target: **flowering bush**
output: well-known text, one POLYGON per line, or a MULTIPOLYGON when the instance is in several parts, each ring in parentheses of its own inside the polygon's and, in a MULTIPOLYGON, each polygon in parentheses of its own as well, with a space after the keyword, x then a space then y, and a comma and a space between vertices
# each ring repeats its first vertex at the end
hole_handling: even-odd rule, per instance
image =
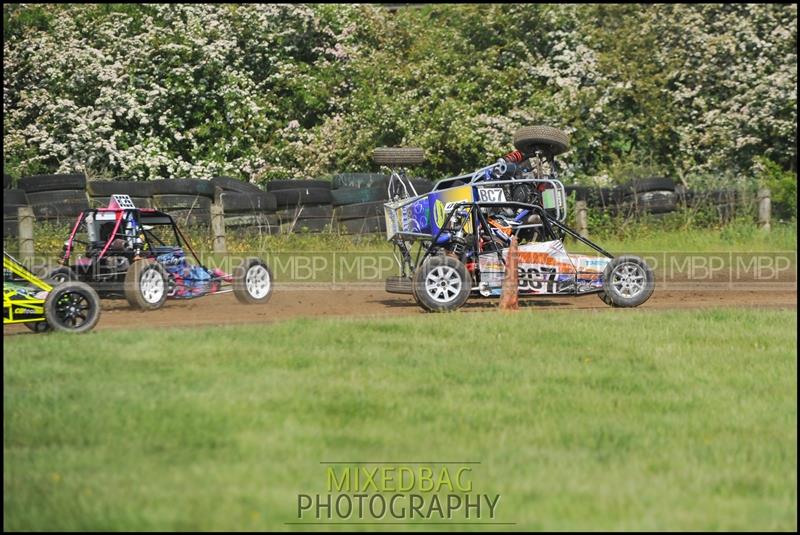
POLYGON ((669 173, 691 184, 708 175, 755 178, 757 158, 765 157, 783 169, 796 170, 796 5, 442 5, 391 12, 373 5, 144 5, 4 5, 4 170, 13 174, 84 170, 87 174, 142 179, 233 174, 255 181, 370 169, 369 155, 375 146, 404 144, 425 147, 430 161, 418 171, 436 178, 482 165, 510 149, 512 132, 519 126, 545 122, 571 132, 573 149, 562 158, 568 180, 612 182, 639 172, 669 173))

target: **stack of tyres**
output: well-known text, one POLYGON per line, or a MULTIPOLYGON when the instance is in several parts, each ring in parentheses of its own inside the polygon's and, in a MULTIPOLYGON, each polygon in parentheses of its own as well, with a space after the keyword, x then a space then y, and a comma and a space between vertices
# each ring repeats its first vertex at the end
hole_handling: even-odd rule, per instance
POLYGON ((45 220, 57 223, 65 223, 72 222, 81 212, 89 207, 88 198, 86 194, 86 179, 84 174, 57 174, 55 175, 39 175, 24 177, 19 180, 20 189, 24 191, 28 202, 33 210, 36 220, 45 220))
POLYGON ((668 213, 674 211, 679 203, 679 199, 674 182, 670 178, 662 177, 651 177, 630 181, 623 185, 611 187, 589 187, 577 185, 566 185, 565 190, 568 197, 574 195, 573 200, 585 200, 589 207, 613 214, 621 214, 627 216, 638 216, 644 214, 651 214, 655 215, 668 213))
POLYGON ((112 195, 128 195, 137 208, 152 208, 154 207, 152 182, 144 181, 93 180, 87 182, 86 188, 89 198, 89 203, 91 207, 104 207, 108 205, 112 195))
POLYGON ((333 219, 331 183, 326 180, 305 179, 301 180, 274 180, 267 182, 267 191, 274 195, 278 210, 276 214, 283 233, 316 233, 329 231, 333 223, 333 219))
POLYGON ((677 204, 677 199, 674 182, 669 177, 651 177, 647 178, 634 180, 622 186, 623 194, 622 204, 626 212, 634 215, 649 214, 663 214, 675 211, 677 204))
POLYGON ((222 205, 224 213, 226 228, 234 228, 268 234, 276 234, 280 232, 280 222, 275 214, 277 207, 277 202, 274 195, 264 191, 254 184, 230 177, 213 177, 212 182, 218 195, 218 200, 222 205))
POLYGON ((208 227, 210 223, 210 207, 214 196, 215 188, 211 180, 183 179, 162 179, 149 182, 152 188, 154 208, 170 214, 179 226, 189 226, 208 227))
POLYGON ((28 201, 25 192, 20 189, 10 189, 15 182, 10 175, 4 174, 3 208, 4 212, 3 233, 4 237, 16 237, 18 234, 18 208, 22 206, 28 206, 28 201))
POLYGON ((338 229, 345 234, 360 234, 385 231, 385 221, 383 215, 383 206, 388 198, 388 175, 377 173, 344 173, 335 175, 332 179, 333 190, 332 192, 333 202, 338 229))
MULTIPOLYGON (((389 175, 374 173, 345 173, 336 175, 332 179, 333 189, 332 193, 335 216, 340 230, 349 234, 365 234, 385 232, 384 204, 388 199, 389 175)), ((431 181, 422 179, 412 179, 411 182, 417 194, 429 193, 434 185, 431 181)))

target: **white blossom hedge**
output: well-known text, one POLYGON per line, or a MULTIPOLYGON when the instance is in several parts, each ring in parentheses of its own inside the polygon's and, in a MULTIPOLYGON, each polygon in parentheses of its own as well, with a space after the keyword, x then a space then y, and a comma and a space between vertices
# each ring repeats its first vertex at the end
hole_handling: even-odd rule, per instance
POLYGON ((425 148, 431 160, 418 171, 436 178, 485 164, 511 148, 512 133, 518 126, 543 123, 561 127, 572 133, 573 149, 564 157, 566 178, 588 182, 617 182, 646 173, 667 173, 690 184, 710 181, 737 182, 755 179, 766 161, 791 174, 796 168, 797 88, 797 5, 450 5, 388 11, 375 5, 27 5, 4 5, 4 171, 17 175, 45 172, 83 171, 92 176, 144 179, 235 175, 254 181, 375 169, 368 159, 374 146, 407 144, 425 148))

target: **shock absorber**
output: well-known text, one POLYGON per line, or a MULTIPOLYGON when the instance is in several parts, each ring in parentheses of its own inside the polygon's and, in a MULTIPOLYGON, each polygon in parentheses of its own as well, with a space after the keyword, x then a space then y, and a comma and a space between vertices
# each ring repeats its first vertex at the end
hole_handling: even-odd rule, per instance
POLYGON ((516 150, 511 152, 510 152, 498 160, 497 166, 497 171, 498 177, 504 177, 508 176, 513 177, 516 173, 519 162, 520 163, 524 160, 524 156, 520 151, 516 150))

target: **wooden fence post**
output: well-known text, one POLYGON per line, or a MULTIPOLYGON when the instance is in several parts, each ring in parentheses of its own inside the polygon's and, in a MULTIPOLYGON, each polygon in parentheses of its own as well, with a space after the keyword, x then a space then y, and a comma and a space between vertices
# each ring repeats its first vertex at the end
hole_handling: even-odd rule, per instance
POLYGON ((214 253, 227 254, 224 215, 224 211, 220 198, 216 197, 210 208, 212 235, 212 248, 214 253))
POLYGON ((759 188, 758 193, 758 224, 759 228, 769 231, 770 230, 771 208, 771 191, 767 188, 759 188))
POLYGON ((18 209, 18 226, 19 256, 21 261, 32 261, 34 256, 34 233, 33 229, 34 215, 32 208, 29 206, 20 206, 18 209))
POLYGON ((584 238, 588 238, 588 218, 587 201, 580 200, 575 203, 576 209, 576 225, 578 233, 584 238))

